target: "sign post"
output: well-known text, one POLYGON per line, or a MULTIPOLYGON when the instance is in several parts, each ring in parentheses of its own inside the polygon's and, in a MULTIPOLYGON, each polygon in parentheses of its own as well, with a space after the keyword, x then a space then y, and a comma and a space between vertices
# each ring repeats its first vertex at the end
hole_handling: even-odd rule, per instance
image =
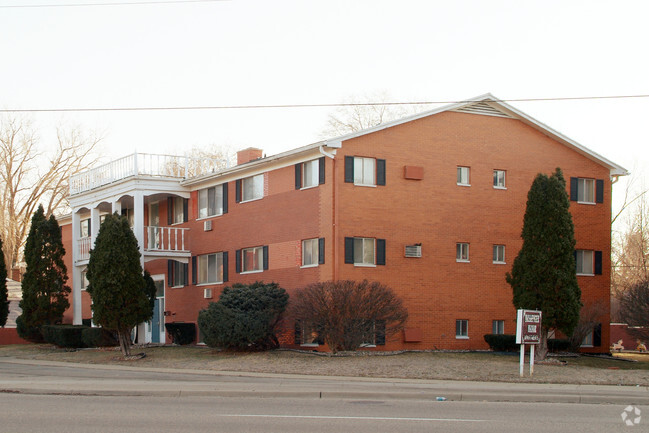
POLYGON ((521 345, 520 350, 519 373, 522 378, 524 375, 524 358, 525 346, 526 344, 530 345, 530 376, 533 375, 534 369, 534 346, 540 343, 541 331, 541 324, 542 312, 535 310, 527 310, 519 309, 517 312, 517 322, 516 343, 521 345))

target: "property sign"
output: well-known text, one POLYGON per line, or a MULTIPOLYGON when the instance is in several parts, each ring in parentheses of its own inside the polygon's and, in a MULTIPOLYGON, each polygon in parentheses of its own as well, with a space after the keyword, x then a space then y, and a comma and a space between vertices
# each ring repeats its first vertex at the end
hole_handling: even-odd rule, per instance
POLYGON ((517 312, 517 323, 516 344, 533 345, 540 343, 541 329, 541 321, 542 315, 541 311, 519 309, 517 312))

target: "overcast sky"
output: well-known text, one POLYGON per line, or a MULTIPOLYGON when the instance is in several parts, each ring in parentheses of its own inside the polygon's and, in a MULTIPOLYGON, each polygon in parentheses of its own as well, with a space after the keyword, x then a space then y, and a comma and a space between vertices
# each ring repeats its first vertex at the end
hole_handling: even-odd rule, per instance
MULTIPOLYGON (((137 0, 0 0, 0 109, 214 106, 338 103, 351 96, 387 92, 394 101, 457 101, 490 92, 503 99, 630 95, 649 95, 649 1, 548 0, 538 1, 408 1, 356 0, 298 1, 240 0, 165 4, 68 7, 3 7, 15 5, 126 3, 137 0)), ((317 141, 332 108, 286 108, 140 112, 36 113, 31 115, 46 142, 55 124, 64 123, 105 133, 104 152, 112 157, 138 152, 182 154, 184 150, 197 146, 261 147, 269 155, 317 141)), ((647 179, 649 160, 649 98, 510 103, 587 147, 647 179)))

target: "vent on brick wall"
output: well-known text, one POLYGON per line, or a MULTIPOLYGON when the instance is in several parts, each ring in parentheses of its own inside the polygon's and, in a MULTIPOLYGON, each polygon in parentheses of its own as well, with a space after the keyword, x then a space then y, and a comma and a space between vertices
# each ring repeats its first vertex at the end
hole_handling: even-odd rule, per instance
POLYGON ((484 115, 501 117, 512 118, 512 116, 490 105, 486 102, 482 101, 474 104, 467 105, 451 111, 460 112, 474 114, 479 114, 484 115))
POLYGON ((204 290, 204 298, 207 299, 212 299, 212 290, 211 288, 207 288, 205 289, 204 290))
POLYGON ((204 231, 211 231, 212 229, 212 220, 206 220, 208 221, 204 221, 204 231))
POLYGON ((406 245, 405 248, 405 257, 410 257, 417 258, 421 257, 421 245, 406 245))

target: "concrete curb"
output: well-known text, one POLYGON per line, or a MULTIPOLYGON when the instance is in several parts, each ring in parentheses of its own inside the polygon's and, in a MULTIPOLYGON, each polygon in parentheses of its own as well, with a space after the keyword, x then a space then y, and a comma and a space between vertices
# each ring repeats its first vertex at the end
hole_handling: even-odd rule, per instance
POLYGON ((354 377, 297 375, 244 372, 172 369, 72 363, 65 362, 28 360, 5 357, 0 357, 0 362, 18 365, 73 368, 77 370, 116 371, 175 375, 167 382, 133 379, 107 379, 71 378, 73 384, 65 389, 57 380, 23 380, 19 383, 10 381, 0 382, 0 392, 36 395, 138 396, 177 397, 221 397, 323 399, 394 400, 414 400, 437 401, 437 396, 449 401, 530 402, 597 404, 649 405, 649 388, 632 386, 511 383, 507 382, 478 382, 354 377), (246 382, 237 380, 237 378, 260 379, 246 382), (202 375, 206 380, 195 380, 202 375))

